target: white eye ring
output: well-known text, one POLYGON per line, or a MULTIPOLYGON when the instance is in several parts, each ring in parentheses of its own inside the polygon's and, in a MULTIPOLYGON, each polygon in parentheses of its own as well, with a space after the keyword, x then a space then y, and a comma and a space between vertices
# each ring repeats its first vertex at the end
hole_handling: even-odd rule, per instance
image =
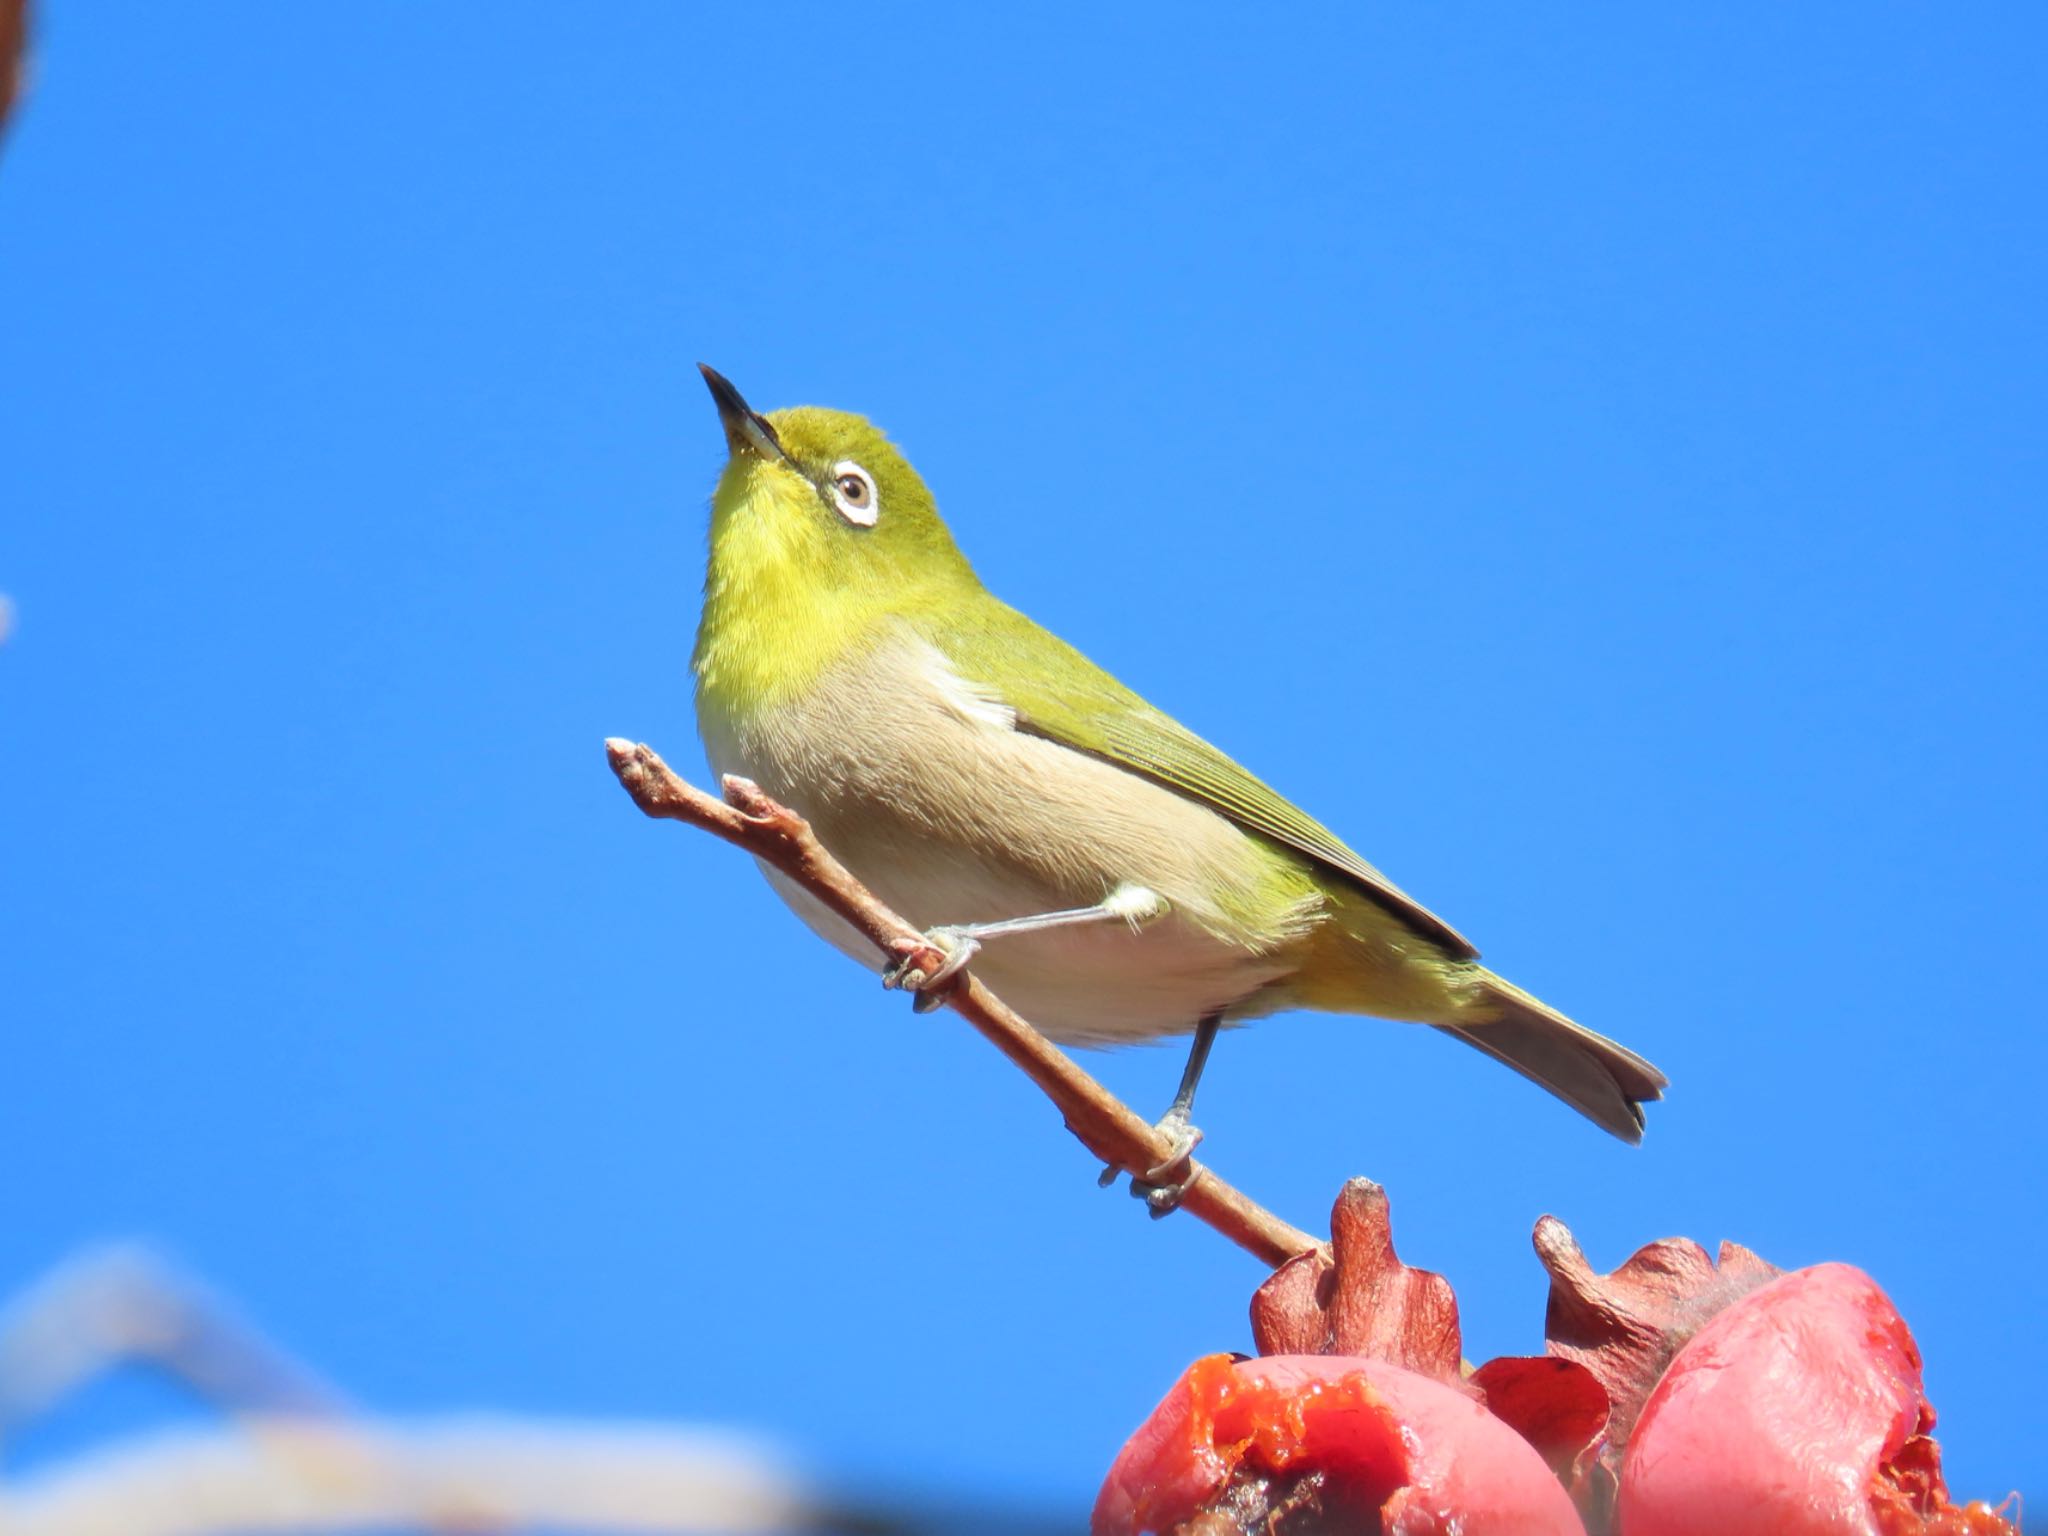
POLYGON ((874 527, 879 514, 879 497, 871 477, 861 466, 852 461, 838 461, 831 468, 833 497, 837 512, 850 523, 862 527, 874 527))

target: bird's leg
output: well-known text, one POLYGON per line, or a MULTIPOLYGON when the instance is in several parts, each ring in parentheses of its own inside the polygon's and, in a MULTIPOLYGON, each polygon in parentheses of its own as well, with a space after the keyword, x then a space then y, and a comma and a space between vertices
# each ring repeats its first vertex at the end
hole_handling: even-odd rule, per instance
MULTIPOLYGON (((1145 1200, 1154 1218, 1163 1217, 1178 1207, 1192 1181, 1189 1170, 1193 1151, 1203 1137, 1191 1120, 1194 1097, 1221 1024, 1221 1013, 1205 1016, 1197 1025, 1178 1089, 1166 1114, 1153 1127, 1171 1140, 1174 1149, 1167 1159, 1147 1170, 1143 1177, 1132 1177, 1131 1194, 1145 1200)), ((1116 1164, 1105 1168, 1099 1182, 1104 1188, 1113 1182, 1120 1171, 1116 1164)))
POLYGON ((917 1006, 921 1012, 938 1005, 938 990, 968 964, 986 940, 1023 933, 1109 921, 1122 921, 1135 929, 1167 911, 1166 901, 1148 888, 1126 882, 1096 905, 975 924, 947 925, 930 929, 923 938, 945 958, 929 975, 906 958, 883 973, 883 986, 918 992, 917 1006))

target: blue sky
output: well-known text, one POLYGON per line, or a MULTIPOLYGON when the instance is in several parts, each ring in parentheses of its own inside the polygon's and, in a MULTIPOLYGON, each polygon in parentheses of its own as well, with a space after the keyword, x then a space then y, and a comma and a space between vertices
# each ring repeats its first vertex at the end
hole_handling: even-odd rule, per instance
MULTIPOLYGON (((818 402, 870 413, 911 453, 989 584, 1293 795, 1481 945, 1496 968, 1660 1063, 1674 1087, 1631 1152, 1473 1052, 1389 1023, 1289 1015, 1223 1040, 1200 1107, 1217 1168, 1296 1222, 1318 1225, 1349 1174, 1388 1184, 1404 1256, 1457 1282, 1474 1358, 1538 1346, 1544 1293, 1528 1230, 1555 1211, 1603 1268, 1667 1233, 1868 1268, 1920 1338, 1958 1492, 2048 1487, 2040 1430, 2044 859, 2044 101, 2040 17, 2021 7, 1450 8, 1254 18, 1231 6, 992 9, 409 6, 49 4, 34 95, 0 155, 0 582, 18 617, 0 661, 0 1289, 107 1234, 160 1241, 365 1401, 396 1411, 466 1405, 710 1419, 766 1430, 833 1475, 1080 1509, 1127 1431, 1193 1355, 1246 1345, 1253 1263, 1187 1219, 1154 1224, 1113 1194, 1032 1090, 949 1013, 919 1017, 801 929, 733 850, 637 816, 604 769, 601 738, 634 735, 700 774, 686 671, 720 433, 692 363, 711 361, 762 406, 818 402)), ((1086 1058, 1148 1112, 1171 1094, 1175 1051, 1086 1058)))

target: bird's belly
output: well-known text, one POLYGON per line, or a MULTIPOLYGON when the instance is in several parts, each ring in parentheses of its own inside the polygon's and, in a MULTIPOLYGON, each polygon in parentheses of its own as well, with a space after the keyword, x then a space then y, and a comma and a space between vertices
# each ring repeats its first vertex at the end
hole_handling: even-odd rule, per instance
MULTIPOLYGON (((1118 920, 992 938, 972 963, 974 973, 1041 1030, 1068 1044, 1114 1044, 1185 1032, 1208 1012, 1263 1012, 1253 995, 1292 972, 1294 945, 1314 916, 1274 867, 1275 853, 1211 810, 1111 765, 950 706, 943 690, 933 695, 915 658, 894 670, 874 666, 746 728, 704 719, 705 742, 715 770, 745 775, 810 820, 822 842, 886 904, 917 926, 974 923, 1093 905, 1123 883, 1141 884, 1164 898, 1170 910, 1136 932, 1118 920)), ((884 962, 870 943, 784 875, 762 866, 779 894, 815 932, 877 970, 884 962)))
MULTIPOLYGON (((1118 1045, 1186 1032, 1210 1012, 1243 1013, 1251 996, 1292 969, 1278 959, 1217 938, 1169 913, 1136 931, 1118 920, 990 938, 971 963, 973 973, 1035 1026, 1063 1044, 1118 1045)), ((1025 888, 1005 889, 998 878, 979 888, 899 869, 863 882, 888 906, 920 927, 938 926, 969 910, 1015 916, 1062 908, 1025 888)), ((765 863, 759 866, 776 892, 813 931, 862 964, 880 972, 886 962, 873 944, 784 873, 765 863)), ((842 860, 860 876, 859 864, 842 854, 842 860)))

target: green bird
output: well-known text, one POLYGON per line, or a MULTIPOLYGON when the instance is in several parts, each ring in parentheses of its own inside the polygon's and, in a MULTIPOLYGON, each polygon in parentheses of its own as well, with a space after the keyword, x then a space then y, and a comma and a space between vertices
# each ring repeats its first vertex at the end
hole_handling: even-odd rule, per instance
MULTIPOLYGON (((693 656, 699 726, 714 771, 745 776, 807 819, 823 843, 885 903, 922 928, 948 960, 938 975, 914 979, 929 997, 963 963, 1050 1037, 1099 1047, 1194 1033, 1186 1071, 1162 1127, 1177 1150, 1135 1187, 1168 1210, 1198 1134, 1190 1123, 1195 1089, 1218 1028, 1294 1007, 1425 1022, 1502 1061, 1631 1144, 1667 1079, 1643 1057, 1563 1016, 1479 964, 1474 946, 1287 799, 985 588, 949 533, 923 480, 881 431, 861 416, 809 407, 757 414, 717 372, 703 366, 730 452, 713 497, 702 620, 693 656)), ((816 932, 865 964, 882 965, 873 946, 786 877, 762 866, 780 895, 816 932)))

